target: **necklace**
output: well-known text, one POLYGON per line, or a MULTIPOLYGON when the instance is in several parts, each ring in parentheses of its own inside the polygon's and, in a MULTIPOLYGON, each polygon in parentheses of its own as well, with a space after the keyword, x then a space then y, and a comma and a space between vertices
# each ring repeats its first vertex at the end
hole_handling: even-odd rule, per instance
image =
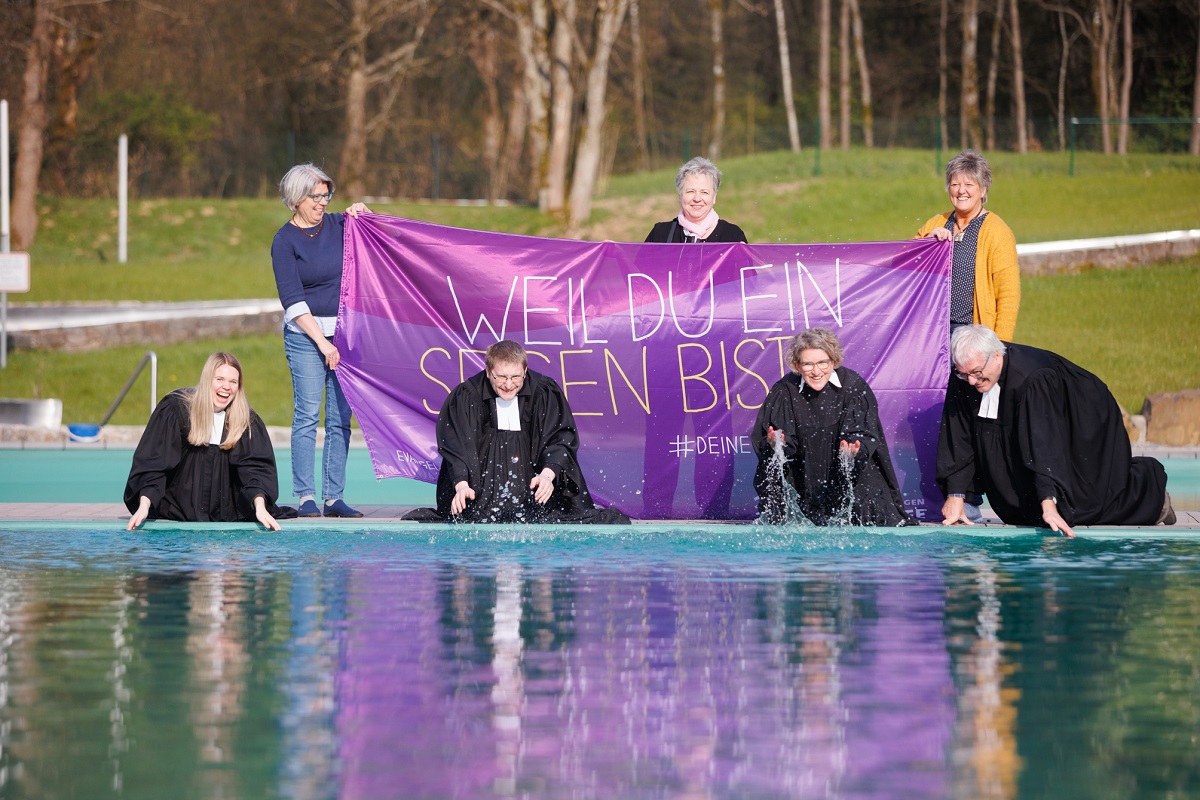
POLYGON ((961 225, 956 216, 954 220, 953 237, 954 242, 961 242, 964 238, 966 229, 983 213, 982 209, 974 215, 965 225, 961 225))
POLYGON ((291 221, 300 231, 303 234, 309 238, 315 238, 320 232, 323 226, 324 218, 324 214, 321 220, 312 233, 310 233, 305 228, 301 227, 294 216, 291 221))

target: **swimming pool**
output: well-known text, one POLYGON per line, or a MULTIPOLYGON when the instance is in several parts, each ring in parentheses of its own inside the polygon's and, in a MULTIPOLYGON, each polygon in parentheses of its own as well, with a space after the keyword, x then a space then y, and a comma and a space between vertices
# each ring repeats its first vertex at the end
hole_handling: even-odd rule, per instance
POLYGON ((251 532, 243 526, 157 526, 144 532, 0 524, 0 797, 408 798, 412 797, 749 798, 1111 798, 1200 796, 1200 543, 1195 532, 1099 532, 1071 542, 1018 530, 792 531, 727 525, 582 529, 427 526, 251 532))

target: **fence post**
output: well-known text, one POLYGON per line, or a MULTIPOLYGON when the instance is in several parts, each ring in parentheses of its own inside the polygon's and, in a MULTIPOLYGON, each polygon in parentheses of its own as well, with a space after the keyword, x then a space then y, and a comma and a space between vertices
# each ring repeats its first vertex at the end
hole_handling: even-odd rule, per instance
POLYGON ((1073 177, 1074 173, 1075 150, 1076 136, 1076 126, 1078 122, 1078 117, 1073 116, 1070 123, 1069 170, 1069 176, 1073 177))

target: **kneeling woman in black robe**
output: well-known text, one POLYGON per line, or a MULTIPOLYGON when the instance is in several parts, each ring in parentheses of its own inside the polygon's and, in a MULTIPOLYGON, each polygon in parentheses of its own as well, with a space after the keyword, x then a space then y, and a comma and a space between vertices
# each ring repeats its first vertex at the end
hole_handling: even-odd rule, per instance
POLYGON ((132 515, 127 528, 133 530, 150 517, 192 522, 257 521, 272 531, 281 529, 275 518, 283 513, 275 504, 278 495, 276 466, 273 449, 264 423, 248 405, 242 383, 242 367, 234 355, 218 351, 207 359, 196 387, 178 389, 168 394, 155 408, 136 449, 124 494, 124 501, 132 515))
MULTIPOLYGON (((528 369, 527 355, 519 343, 506 339, 491 346, 485 356, 486 369, 463 382, 451 392, 440 411, 437 424, 437 439, 442 461, 438 479, 436 518, 474 522, 587 523, 628 524, 630 519, 616 509, 596 508, 577 460, 578 436, 571 409, 556 381, 528 369)), ((430 510, 417 509, 408 518, 431 520, 430 510)))
POLYGON ((813 328, 795 336, 789 345, 786 356, 793 372, 779 380, 769 392, 759 412, 753 438, 759 461, 755 479, 761 521, 772 524, 790 521, 786 486, 781 484, 778 467, 772 468, 776 439, 781 440, 784 460, 782 479, 795 490, 798 510, 816 525, 839 524, 894 527, 920 524, 904 510, 902 497, 887 448, 875 398, 868 384, 856 373, 842 365, 842 348, 836 336, 826 328, 813 328))

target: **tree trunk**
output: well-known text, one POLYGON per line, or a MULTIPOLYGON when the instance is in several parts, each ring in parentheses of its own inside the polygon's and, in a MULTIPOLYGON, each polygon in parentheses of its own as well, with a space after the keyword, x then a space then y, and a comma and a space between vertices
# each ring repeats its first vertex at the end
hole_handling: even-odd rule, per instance
POLYGON ((498 80, 498 56, 494 21, 485 13, 475 22, 478 38, 471 43, 469 55, 482 81, 486 105, 483 111, 482 150, 483 159, 487 174, 485 195, 489 203, 494 203, 498 196, 498 172, 500 168, 501 141, 503 136, 503 127, 498 80))
POLYGON ((344 138, 340 161, 338 182, 345 197, 360 198, 364 193, 364 183, 367 159, 367 134, 366 109, 368 85, 365 45, 369 32, 367 18, 367 0, 350 0, 350 13, 347 55, 347 74, 345 95, 344 138))
POLYGON ((1067 147, 1065 110, 1066 100, 1066 84, 1068 72, 1070 50, 1075 39, 1080 35, 1078 31, 1068 35, 1066 21, 1067 16, 1060 3, 1058 17, 1061 46, 1061 53, 1058 80, 1057 103, 1057 121, 1059 141, 1059 149, 1064 151, 1067 147))
POLYGON ((1017 149, 1019 153, 1024 154, 1028 152, 1027 112, 1024 81, 1023 60, 1023 49, 1017 0, 1011 0, 1010 14, 1011 18, 1011 30, 1013 61, 1013 94, 1014 98, 1017 133, 1017 149))
POLYGON ((995 101, 996 87, 999 69, 1001 37, 1003 26, 1003 21, 1007 0, 997 0, 991 42, 991 58, 989 63, 986 87, 985 116, 986 147, 990 150, 995 148, 995 101))
POLYGON ((523 65, 522 83, 525 106, 525 118, 529 143, 528 195, 537 202, 541 211, 545 210, 544 191, 549 132, 548 126, 549 86, 549 53, 547 37, 548 19, 546 0, 528 0, 517 10, 517 42, 523 65))
POLYGON ((36 202, 44 149, 47 118, 47 87, 51 55, 51 0, 34 0, 34 19, 22 81, 23 87, 22 105, 17 127, 17 154, 13 172, 13 191, 11 205, 11 224, 12 250, 27 251, 35 240, 38 224, 36 202))
POLYGON ((977 51, 978 39, 978 0, 964 0, 963 9, 962 86, 960 119, 962 127, 960 138, 964 149, 970 147, 978 148, 982 146, 982 136, 979 101, 977 51))
POLYGON ((831 45, 831 0, 818 0, 819 51, 818 56, 818 109, 819 141, 821 149, 829 149, 832 138, 831 105, 831 80, 830 67, 831 45))
POLYGON ((66 175, 70 171, 77 149, 79 106, 78 98, 80 88, 86 79, 95 60, 100 36, 84 30, 82 25, 75 25, 61 19, 56 22, 53 37, 53 58, 55 65, 56 87, 54 93, 54 110, 49 125, 44 161, 54 193, 67 194, 66 175))
POLYGON ((555 19, 551 58, 551 95, 550 136, 548 158, 545 211, 552 214, 562 213, 566 202, 567 172, 569 159, 575 98, 572 77, 572 42, 576 21, 576 0, 564 0, 555 19))
MULTIPOLYGON (((784 9, 783 0, 774 0, 774 4, 782 80, 782 88, 788 125, 790 148, 793 153, 799 153, 801 149, 796 112, 790 62, 790 54, 784 9)), ((1197 97, 1200 98, 1200 89, 1199 87, 1197 97)), ((1199 79, 1196 86, 1200 87, 1199 79)))
POLYGON ((1108 120, 1111 114, 1109 102, 1108 23, 1108 0, 1095 0, 1094 12, 1092 16, 1092 33, 1089 37, 1093 56, 1092 65, 1093 83, 1097 101, 1097 111, 1101 121, 1102 146, 1104 154, 1111 154, 1113 150, 1108 120))
MULTIPOLYGON (((1200 156, 1200 124, 1194 121, 1200 119, 1200 35, 1198 35, 1197 53, 1194 69, 1193 104, 1193 124, 1189 148, 1189 153, 1194 156, 1200 156)), ((1200 21, 1200 2, 1198 5, 1198 21, 1200 21)))
POLYGON ((864 143, 867 148, 872 148, 874 143, 873 134, 873 111, 870 72, 866 54, 862 20, 858 0, 848 0, 851 9, 854 44, 860 79, 862 120, 864 143))
POLYGON ((507 199, 510 179, 515 164, 519 163, 524 145, 527 122, 527 103, 522 76, 518 76, 512 86, 506 129, 505 142, 501 154, 495 177, 495 194, 497 199, 507 199))
POLYGON ((633 101, 634 122, 639 168, 644 171, 649 170, 651 165, 648 137, 645 88, 644 51, 640 28, 640 15, 639 0, 630 0, 629 13, 631 26, 633 101))
POLYGON ((1133 0, 1122 0, 1122 48, 1123 52, 1122 67, 1122 74, 1119 104, 1119 115, 1122 121, 1118 130, 1118 152, 1123 155, 1128 152, 1128 147, 1130 127, 1127 121, 1130 115, 1130 97, 1133 73, 1133 37, 1132 12, 1133 0))
POLYGON ((948 0, 941 0, 940 9, 939 32, 939 89, 938 104, 939 126, 939 147, 948 145, 948 40, 948 0))
POLYGON ((600 0, 595 49, 587 74, 585 123, 582 137, 577 151, 571 189, 569 222, 572 229, 577 229, 589 216, 602 152, 602 135, 606 112, 605 100, 608 76, 608 67, 614 44, 622 24, 630 0, 600 0))
POLYGON ((850 6, 848 0, 841 0, 839 23, 839 121, 840 145, 843 150, 850 149, 851 130, 850 100, 851 94, 850 51, 850 6))
POLYGON ((726 113, 726 88, 725 53, 723 29, 724 17, 724 0, 709 0, 711 27, 711 39, 713 51, 713 101, 710 137, 708 151, 709 159, 715 161, 720 158, 723 142, 726 113))

